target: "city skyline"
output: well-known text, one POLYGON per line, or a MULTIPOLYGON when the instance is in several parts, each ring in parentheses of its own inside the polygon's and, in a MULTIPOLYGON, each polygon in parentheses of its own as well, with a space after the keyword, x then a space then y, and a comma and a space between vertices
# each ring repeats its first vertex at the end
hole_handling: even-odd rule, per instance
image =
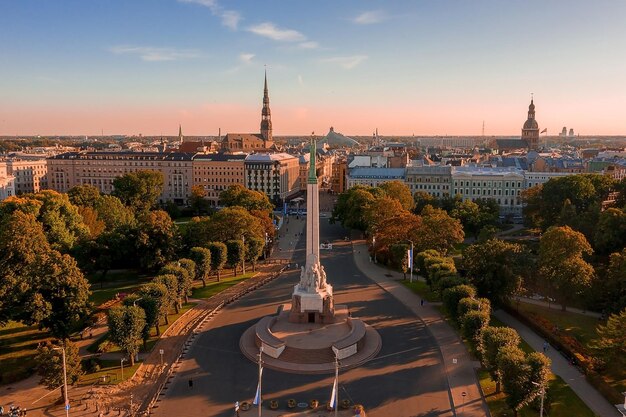
POLYGON ((260 4, 237 1, 199 0, 135 1, 131 3, 64 1, 60 5, 27 0, 0 4, 0 54, 5 57, 0 74, 4 100, 0 101, 0 135, 87 135, 112 134, 175 135, 180 123, 185 135, 216 135, 220 127, 222 133, 259 131, 264 69, 267 65, 274 135, 325 134, 330 126, 347 135, 370 135, 377 128, 382 135, 481 135, 484 120, 486 135, 519 135, 533 92, 540 129, 556 136, 564 125, 581 134, 613 135, 626 134, 626 123, 621 112, 626 104, 626 85, 620 78, 626 71, 626 58, 615 52, 626 49, 626 3, 607 1, 591 3, 579 1, 504 3, 489 0, 468 4, 449 1, 404 3, 400 2, 284 3, 273 0, 260 4))

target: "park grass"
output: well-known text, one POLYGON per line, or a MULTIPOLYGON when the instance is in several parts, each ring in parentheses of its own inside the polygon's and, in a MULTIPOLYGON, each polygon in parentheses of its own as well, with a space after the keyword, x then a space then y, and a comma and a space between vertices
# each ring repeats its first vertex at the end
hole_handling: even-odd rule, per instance
MULTIPOLYGON (((595 415, 587 406, 571 389, 559 376, 551 375, 546 394, 546 400, 544 414, 553 417, 594 417, 595 415)), ((495 382, 491 380, 489 373, 485 370, 480 370, 478 373, 480 385, 483 392, 492 417, 513 417, 513 412, 508 407, 506 403, 506 394, 502 392, 495 394, 495 382)), ((533 417, 538 415, 538 411, 529 406, 525 406, 518 414, 519 417, 533 417)))
POLYGON ((89 302, 97 307, 115 298, 115 294, 122 293, 130 294, 136 291, 140 286, 139 282, 135 282, 130 283, 126 282, 110 287, 106 287, 102 289, 91 289, 92 292, 89 297, 89 302))
POLYGON ((586 347, 594 339, 598 337, 596 326, 601 323, 597 318, 571 312, 554 309, 550 309, 546 307, 522 302, 514 303, 514 308, 517 308, 520 313, 528 317, 537 316, 542 317, 559 327, 559 331, 573 337, 586 347))
POLYGON ((403 280, 402 282, 404 285, 422 298, 429 302, 440 302, 441 300, 439 294, 433 291, 429 287, 426 282, 419 280, 415 280, 412 284, 407 280, 403 280))
POLYGON ((35 357, 36 357, 38 344, 53 339, 47 332, 39 330, 37 326, 27 326, 17 322, 10 321, 4 326, 0 327, 0 384, 5 384, 23 379, 31 375, 34 371, 36 367, 35 357))
POLYGON ((98 359, 97 362, 101 368, 97 372, 89 373, 82 375, 78 382, 78 386, 87 386, 97 384, 101 384, 114 385, 127 380, 132 377, 141 364, 139 360, 132 366, 124 366, 123 375, 123 379, 121 373, 120 360, 102 360, 98 359))
POLYGON ((201 299, 207 299, 213 296, 218 293, 223 291, 239 283, 256 275, 259 272, 249 272, 243 275, 232 276, 227 278, 223 278, 218 282, 209 282, 206 287, 198 287, 193 289, 192 294, 192 298, 201 299))

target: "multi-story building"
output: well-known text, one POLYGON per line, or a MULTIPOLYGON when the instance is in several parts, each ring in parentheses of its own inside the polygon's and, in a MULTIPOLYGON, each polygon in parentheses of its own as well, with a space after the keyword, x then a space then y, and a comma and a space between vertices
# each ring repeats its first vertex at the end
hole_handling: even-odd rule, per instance
POLYGON ((245 160, 244 165, 245 187, 249 189, 264 192, 270 200, 277 204, 281 204, 286 200, 295 195, 300 191, 299 171, 300 167, 299 158, 285 153, 278 153, 272 154, 261 153, 248 155, 245 160))
POLYGON ((383 183, 396 180, 404 182, 405 178, 405 168, 372 168, 358 167, 350 170, 347 176, 347 187, 351 188, 356 185, 362 185, 375 187, 383 183))
POLYGON ((299 156, 299 186, 301 190, 306 190, 306 187, 309 169, 310 155, 305 153, 299 156))
POLYGON ((547 182, 551 179, 570 175, 574 175, 577 173, 559 172, 535 172, 525 171, 524 174, 525 183, 524 186, 526 189, 534 186, 543 184, 547 182))
POLYGON ((193 182, 192 153, 123 152, 71 152, 54 156, 48 159, 48 184, 49 188, 59 192, 66 192, 76 185, 89 184, 94 186, 102 192, 107 194, 113 192, 113 180, 118 177, 129 173, 144 170, 149 170, 162 172, 164 180, 164 188, 159 200, 160 204, 170 200, 178 204, 185 204, 188 200, 193 182))
POLYGON ((7 159, 6 164, 7 173, 15 178, 15 194, 18 195, 28 193, 35 193, 47 188, 47 162, 45 158, 12 158, 7 159))
POLYGON ((451 195, 452 166, 447 165, 426 165, 422 166, 414 166, 406 168, 406 183, 412 194, 418 191, 423 191, 435 197, 443 197, 451 195))
POLYGON ((15 195, 14 178, 13 176, 8 174, 7 169, 7 165, 4 161, 0 163, 0 201, 1 201, 7 198, 15 195))
POLYGON ((347 160, 344 158, 334 160, 332 166, 331 185, 331 189, 333 193, 338 194, 346 191, 346 182, 348 169, 347 160))
POLYGON ((452 195, 460 195, 463 200, 475 200, 479 198, 494 199, 500 206, 502 214, 508 214, 521 215, 522 209, 522 205, 520 194, 525 187, 524 171, 514 168, 488 168, 467 166, 465 167, 456 167, 452 172, 452 195))
POLYGON ((212 206, 219 206, 219 194, 230 186, 238 184, 244 186, 244 162, 247 155, 243 154, 196 154, 193 158, 193 185, 202 186, 207 192, 207 198, 212 206))

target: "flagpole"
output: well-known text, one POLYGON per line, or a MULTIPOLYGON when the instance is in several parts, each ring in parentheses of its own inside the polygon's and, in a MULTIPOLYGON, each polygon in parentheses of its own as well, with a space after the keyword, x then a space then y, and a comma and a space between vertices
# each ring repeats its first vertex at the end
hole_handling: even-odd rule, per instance
POLYGON ((262 413, 262 409, 261 405, 262 401, 262 355, 263 347, 261 343, 259 354, 259 365, 258 386, 258 417, 261 417, 262 413))
POLYGON ((335 353, 335 398, 334 413, 335 417, 339 416, 338 415, 338 399, 339 401, 338 394, 339 390, 338 385, 338 373, 339 365, 337 353, 335 353))

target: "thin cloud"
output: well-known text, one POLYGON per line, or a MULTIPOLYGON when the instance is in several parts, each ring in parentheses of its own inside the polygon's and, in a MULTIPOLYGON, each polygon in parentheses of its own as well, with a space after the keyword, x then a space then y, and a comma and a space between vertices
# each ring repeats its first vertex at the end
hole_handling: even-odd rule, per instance
POLYGON ((379 10, 375 11, 366 11, 353 18, 352 21, 357 24, 365 25, 370 24, 374 24, 382 22, 386 17, 385 13, 379 10))
POLYGON ((295 30, 289 29, 282 29, 269 22, 259 24, 249 27, 247 30, 257 35, 277 41, 286 42, 306 42, 307 40, 303 34, 295 30))
POLYGON ((156 47, 149 47, 135 46, 122 45, 109 48, 109 51, 118 55, 132 55, 137 56, 142 60, 148 62, 173 61, 198 58, 200 54, 197 50, 189 49, 160 48, 156 47))
POLYGON ((299 75, 297 76, 298 82, 301 86, 305 84, 304 83, 302 75, 299 75))
POLYGON ((233 30, 237 30, 238 25, 241 19, 242 19, 241 14, 237 11, 231 10, 227 10, 218 4, 217 0, 177 0, 182 3, 197 4, 209 8, 211 14, 220 18, 223 25, 233 30))
POLYGON ((298 44, 298 48, 303 49, 315 49, 319 48, 319 43, 314 41, 306 41, 298 44))
POLYGON ((244 64, 248 65, 252 63, 252 59, 255 57, 255 54, 247 53, 241 53, 239 56, 239 61, 243 63, 244 64))
POLYGON ((325 63, 335 64, 345 69, 351 69, 356 67, 362 62, 367 59, 368 59, 368 55, 353 55, 355 56, 339 57, 335 57, 323 59, 320 62, 325 63))

